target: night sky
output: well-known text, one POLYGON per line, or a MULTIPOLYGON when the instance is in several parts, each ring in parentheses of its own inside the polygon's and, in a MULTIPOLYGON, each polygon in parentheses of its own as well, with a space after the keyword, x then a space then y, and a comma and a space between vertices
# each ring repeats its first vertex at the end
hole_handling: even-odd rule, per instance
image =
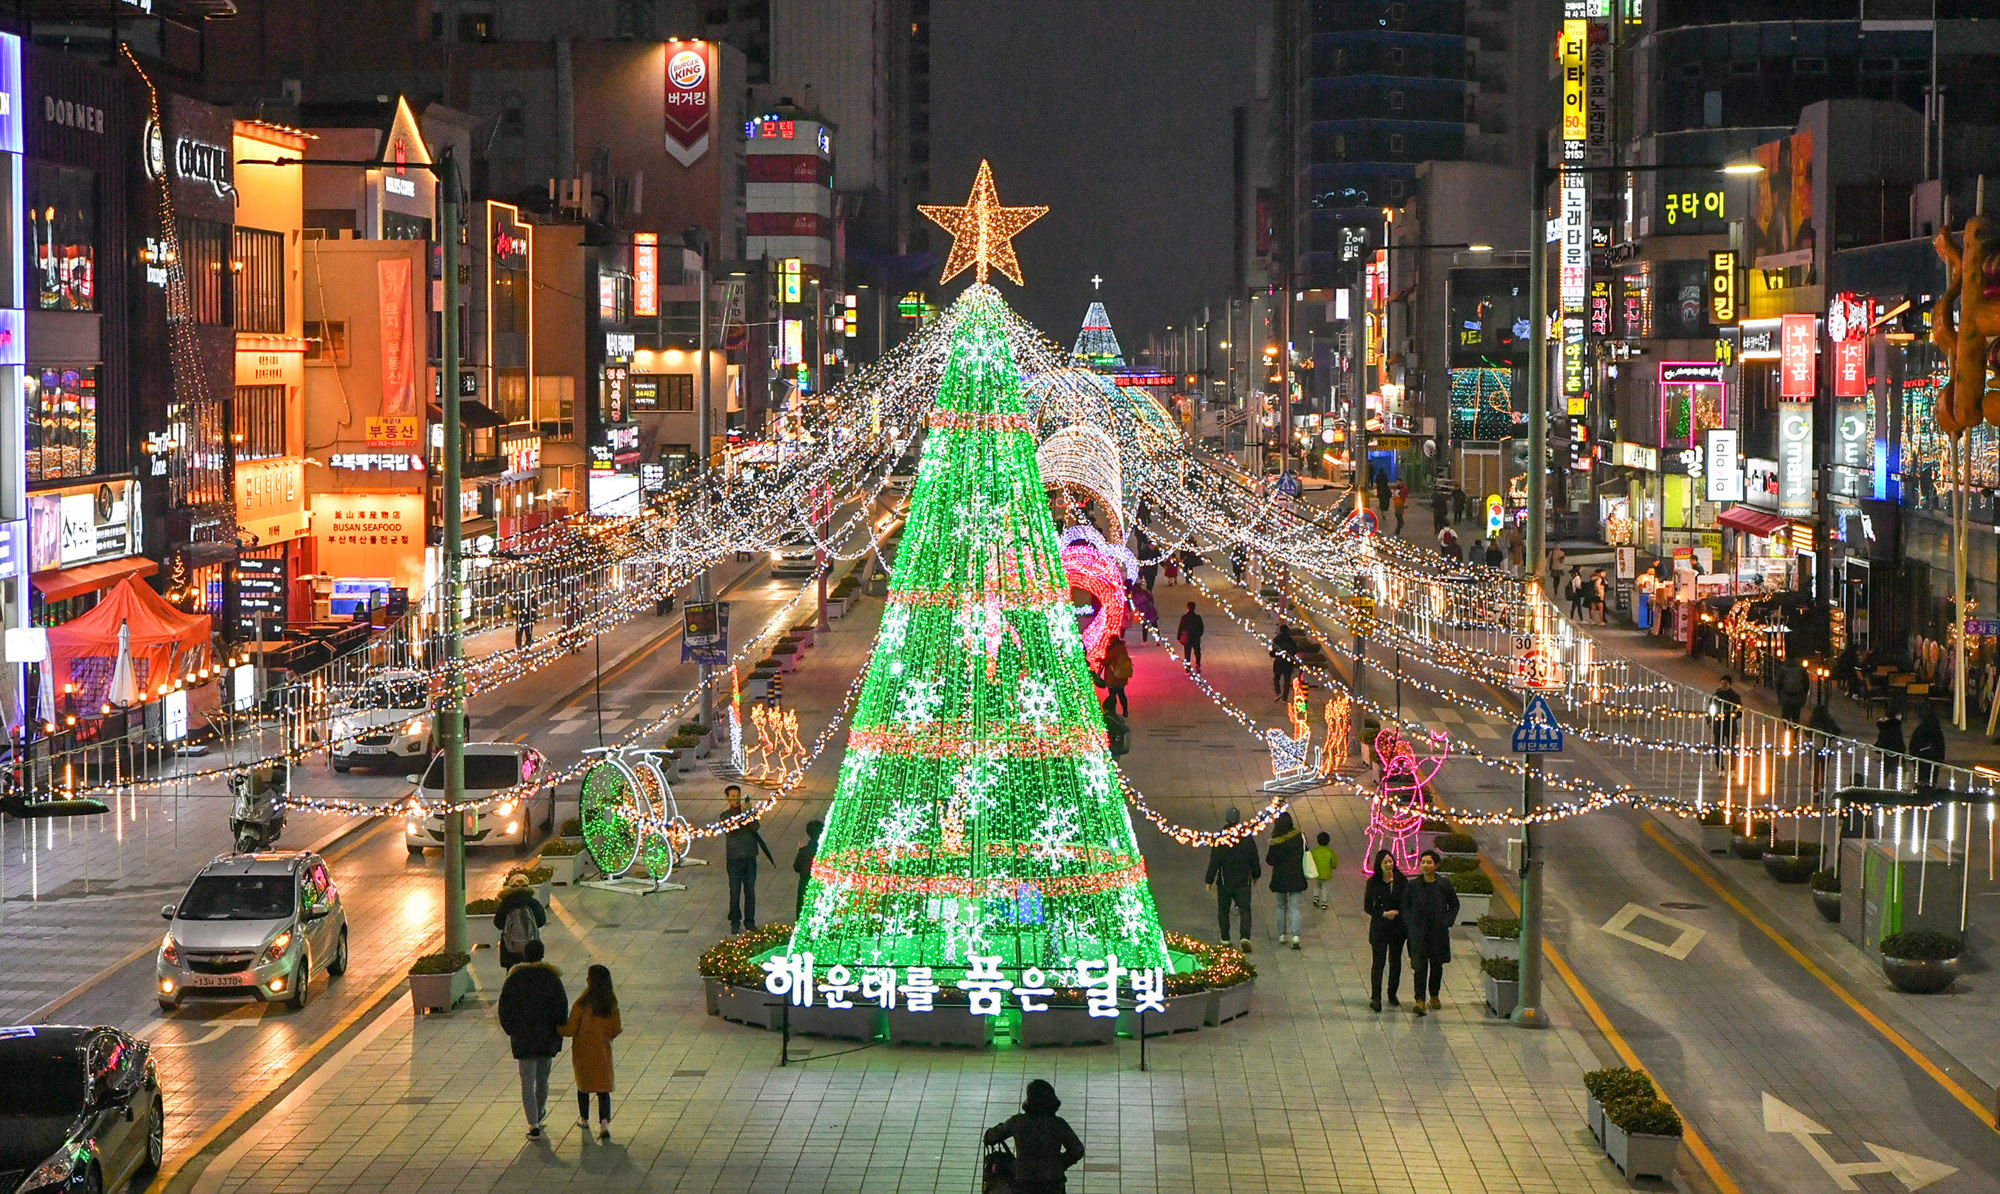
MULTIPOLYGON (((1102 296, 1129 360, 1152 330, 1179 323, 1226 292, 1231 268, 1232 108, 1247 102, 1253 89, 1255 22, 1265 18, 1265 5, 1207 0, 932 0, 931 203, 964 203, 981 157, 991 160, 1000 201, 1007 206, 1048 205, 1052 210, 1015 239, 1026 287, 994 278, 1009 303, 1060 343, 1072 344, 1092 294, 1091 275, 1104 276, 1102 296)), ((936 230, 934 244, 941 255, 950 239, 936 230)), ((953 296, 970 277, 969 271, 947 288, 953 296)))

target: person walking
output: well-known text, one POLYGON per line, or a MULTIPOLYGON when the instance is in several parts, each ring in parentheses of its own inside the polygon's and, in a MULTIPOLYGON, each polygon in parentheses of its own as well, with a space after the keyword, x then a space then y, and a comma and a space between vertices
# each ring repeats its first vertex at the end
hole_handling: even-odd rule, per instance
POLYGON ((1729 756, 1734 753, 1741 719, 1741 697, 1733 687, 1730 676, 1724 674, 1711 699, 1712 738, 1719 770, 1727 770, 1729 756))
POLYGON ((499 953, 503 971, 525 960, 526 944, 539 940, 539 929, 547 924, 547 910, 536 897, 526 875, 517 871, 507 877, 500 903, 493 916, 493 923, 500 932, 499 953))
POLYGON ((1408 498, 1408 488, 1403 482, 1397 481, 1392 488, 1391 505, 1395 520, 1395 532, 1399 537, 1403 534, 1408 498))
MULTIPOLYGON (((1230 909, 1233 904, 1238 911, 1239 945, 1243 953, 1251 953, 1251 887, 1262 875, 1253 836, 1245 835, 1232 842, 1212 845, 1204 883, 1216 894, 1220 940, 1225 946, 1230 939, 1230 909)), ((1232 806, 1225 811, 1225 827, 1236 827, 1241 821, 1239 810, 1232 806)))
POLYGON ((1139 570, 1141 583, 1149 593, 1154 587, 1159 570, 1159 564, 1154 560, 1141 565, 1139 570))
POLYGON ((797 877, 797 895, 795 911, 795 920, 802 915, 804 895, 810 880, 812 867, 824 827, 824 821, 814 818, 807 823, 807 837, 803 839, 794 857, 793 868, 797 877))
POLYGON ((1552 589, 1561 576, 1561 572, 1567 560, 1567 554, 1559 544, 1552 544, 1547 553, 1547 563, 1550 573, 1552 589))
POLYGON ((1452 522, 1461 524, 1465 519, 1465 515, 1469 497, 1461 486, 1454 484, 1451 491, 1452 513, 1452 522))
POLYGON ((1248 557, 1240 544, 1231 548, 1229 555, 1229 561, 1233 579, 1236 583, 1241 584, 1243 580, 1248 557))
POLYGON ((1909 734, 1908 753, 1923 761, 1916 765, 1916 783, 1919 789, 1933 787, 1936 774, 1936 767, 1945 763, 1947 754, 1947 744, 1934 706, 1926 701, 1917 727, 1909 734))
POLYGON ((1117 708, 1122 716, 1129 717, 1129 703, 1126 693, 1126 687, 1133 675, 1133 661, 1122 637, 1109 640, 1102 668, 1102 683, 1107 691, 1107 703, 1117 708))
POLYGON ((1203 620, 1196 610, 1196 603, 1189 601, 1178 625, 1177 640, 1183 645, 1183 663, 1191 663, 1193 671, 1199 674, 1202 669, 1201 641, 1206 629, 1203 620))
POLYGON ((1604 569, 1600 568, 1594 571, 1589 582, 1589 597, 1591 620, 1599 625, 1606 625, 1606 620, 1608 578, 1604 569))
POLYGON ((1483 556, 1483 562, 1489 567, 1499 569, 1505 562, 1505 556, 1500 539, 1496 536, 1486 538, 1483 556))
POLYGON ((510 969, 503 984, 496 1009, 501 1028, 508 1036, 519 1074, 523 1109, 528 1125, 528 1139, 543 1139, 549 1077, 554 1058, 561 1051, 561 1029, 568 1020, 570 1007, 559 969, 544 960, 544 945, 539 939, 528 942, 523 961, 510 969))
POLYGON ((524 587, 517 596, 515 603, 515 648, 532 647, 536 614, 536 599, 531 589, 524 587))
POLYGON ((1782 662, 1774 679, 1774 689, 1780 705, 1780 716, 1788 722, 1800 722, 1810 691, 1811 679, 1802 663, 1789 659, 1782 662))
POLYGON ((1168 587, 1177 587, 1180 570, 1180 562, 1175 556, 1169 555, 1161 562, 1161 570, 1168 587))
POLYGON ((1433 517, 1433 534, 1439 533, 1447 527, 1449 510, 1449 497, 1445 487, 1438 486, 1433 489, 1431 500, 1431 509, 1433 517))
POLYGON ((1281 701, 1287 701, 1298 664, 1297 645, 1287 625, 1280 624, 1269 651, 1271 662, 1275 698, 1281 701))
POLYGON ((1272 834, 1264 862, 1270 867, 1270 889, 1276 898, 1278 945, 1286 945, 1289 932, 1289 943, 1294 950, 1301 950, 1302 898, 1307 886, 1304 868, 1305 845, 1302 833, 1297 828, 1291 813, 1287 811, 1279 814, 1272 824, 1272 834))
POLYGON ((1391 505, 1392 496, 1389 479, 1386 473, 1378 473, 1374 479, 1374 486, 1377 499, 1377 508, 1378 514, 1387 512, 1391 505))
POLYGON ((1437 533, 1439 552, 1452 562, 1458 562, 1461 557, 1459 537, 1455 529, 1449 525, 1445 525, 1437 533))
MULTIPOLYGON (((729 894, 729 918, 731 935, 756 928, 755 903, 758 850, 775 865, 775 861, 760 833, 760 821, 754 817, 725 832, 725 857, 729 894)), ((726 787, 727 817, 733 818, 744 812, 741 787, 732 783, 726 787)))
POLYGON ((1056 1114, 1062 1104, 1049 1081, 1037 1079, 1028 1083, 1021 1113, 987 1130, 983 1140, 990 1147, 1012 1139, 1015 1145, 1009 1189, 1012 1194, 1066 1194, 1066 1171, 1084 1158, 1084 1148, 1068 1122, 1056 1114))
POLYGON ((1135 587, 1132 592, 1132 603, 1137 622, 1141 628, 1142 641, 1148 637, 1150 633, 1157 630, 1159 615, 1150 587, 1140 588, 1135 587))
POLYGON ((1403 954, 1406 936, 1401 912, 1407 881, 1399 872, 1392 851, 1383 848, 1373 857, 1373 870, 1364 889, 1364 912, 1369 918, 1369 942, 1372 953, 1369 1006, 1372 1012, 1381 1012, 1384 972, 1387 966, 1389 1006, 1398 1006, 1403 954))
POLYGON ((572 1039, 572 1062, 578 1105, 578 1127, 588 1133, 590 1097, 595 1094, 598 1106, 599 1141, 610 1141, 611 1102, 614 1080, 611 1043, 623 1030, 609 968, 597 963, 587 968, 585 989, 572 1006, 567 1020, 560 1030, 562 1037, 572 1039))
POLYGON ((1438 1010, 1443 965, 1450 961, 1450 935, 1460 913, 1459 899, 1449 880, 1437 873, 1438 853, 1427 849, 1420 857, 1420 875, 1405 885, 1402 909, 1413 972, 1413 1010, 1418 1017, 1425 1014, 1427 994, 1429 1010, 1438 1010))
POLYGON ((1580 565, 1574 565, 1564 583, 1563 593, 1568 603, 1572 621, 1580 624, 1583 620, 1585 604, 1585 584, 1580 565))
POLYGON ((1317 834, 1316 843, 1308 852, 1311 862, 1311 877, 1314 882, 1314 905, 1323 910, 1329 906, 1325 898, 1326 886, 1337 866, 1337 855, 1331 846, 1329 833, 1323 831, 1317 834))

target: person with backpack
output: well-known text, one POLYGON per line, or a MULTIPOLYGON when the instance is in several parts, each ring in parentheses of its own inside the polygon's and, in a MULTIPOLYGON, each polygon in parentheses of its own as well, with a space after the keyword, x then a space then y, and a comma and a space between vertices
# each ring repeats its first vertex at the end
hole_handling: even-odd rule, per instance
POLYGON ((1066 1171, 1084 1158, 1084 1148, 1071 1126, 1056 1113, 1062 1104, 1049 1081, 1038 1079, 1029 1082, 1021 1113, 987 1130, 983 1140, 990 1149, 1012 1138, 1019 1153, 1011 1154, 999 1151, 988 1154, 987 1188, 1006 1188, 1013 1194, 1066 1194, 1066 1171))
POLYGON ((1281 623, 1269 649, 1275 698, 1282 702, 1288 700, 1293 678, 1298 667, 1297 644, 1288 626, 1281 623))
POLYGON ((615 1086, 610 1042, 623 1032, 618 1004, 608 967, 595 963, 587 969, 585 991, 572 1006, 567 1020, 559 1029, 561 1037, 573 1039, 572 1060, 579 1111, 577 1125, 587 1133, 589 1126, 588 1115, 591 1095, 596 1094, 599 1113, 599 1141, 610 1141, 611 1094, 615 1086))
POLYGON ((501 1029, 507 1033, 519 1073, 522 1100, 530 1140, 541 1140, 544 1134, 549 1077, 554 1057, 561 1051, 562 1027, 568 1022, 570 1006, 559 969, 544 960, 544 944, 538 939, 527 942, 522 962, 510 969, 501 991, 496 1009, 501 1029))
POLYGON ((1108 750, 1114 759, 1130 752, 1130 732, 1128 720, 1113 711, 1111 699, 1107 697, 1101 703, 1101 710, 1106 729, 1108 750))
MULTIPOLYGON (((728 914, 731 934, 755 929, 755 895, 758 850, 775 865, 775 860, 760 832, 760 821, 754 817, 725 832, 725 860, 729 892, 728 914)), ((744 812, 741 787, 732 783, 725 788, 727 807, 725 817, 733 818, 744 812)))
POLYGON ((810 881, 812 868, 825 822, 818 819, 808 821, 806 837, 795 854, 793 868, 798 877, 795 919, 802 915, 804 895, 810 881))
POLYGON ((525 960, 527 944, 540 940, 540 928, 547 924, 547 910, 536 897, 526 875, 518 872, 508 876, 499 906, 492 921, 501 934, 499 948, 502 967, 505 971, 525 960))
POLYGON ((1129 718, 1129 702, 1125 689, 1133 674, 1133 660, 1121 637, 1110 640, 1102 667, 1102 682, 1107 691, 1106 708, 1115 707, 1123 715, 1129 718))

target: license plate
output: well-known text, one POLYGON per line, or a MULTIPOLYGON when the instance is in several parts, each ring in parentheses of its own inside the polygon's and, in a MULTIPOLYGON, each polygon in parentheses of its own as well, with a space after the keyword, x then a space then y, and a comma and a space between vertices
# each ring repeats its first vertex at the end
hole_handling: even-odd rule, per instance
POLYGON ((251 976, 243 974, 217 975, 209 974, 193 974, 188 976, 183 985, 201 987, 232 987, 253 985, 251 976))

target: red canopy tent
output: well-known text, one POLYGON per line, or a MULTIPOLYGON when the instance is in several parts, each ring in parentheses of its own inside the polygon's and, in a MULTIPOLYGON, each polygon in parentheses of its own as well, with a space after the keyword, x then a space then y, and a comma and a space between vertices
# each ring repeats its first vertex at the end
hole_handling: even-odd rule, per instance
POLYGON ((87 613, 47 632, 54 682, 74 685, 74 707, 80 712, 93 712, 102 706, 118 655, 120 623, 129 627, 134 673, 139 690, 149 697, 157 696, 159 685, 202 665, 210 643, 212 620, 208 615, 190 615, 175 609, 149 587, 130 576, 111 590, 87 613))

